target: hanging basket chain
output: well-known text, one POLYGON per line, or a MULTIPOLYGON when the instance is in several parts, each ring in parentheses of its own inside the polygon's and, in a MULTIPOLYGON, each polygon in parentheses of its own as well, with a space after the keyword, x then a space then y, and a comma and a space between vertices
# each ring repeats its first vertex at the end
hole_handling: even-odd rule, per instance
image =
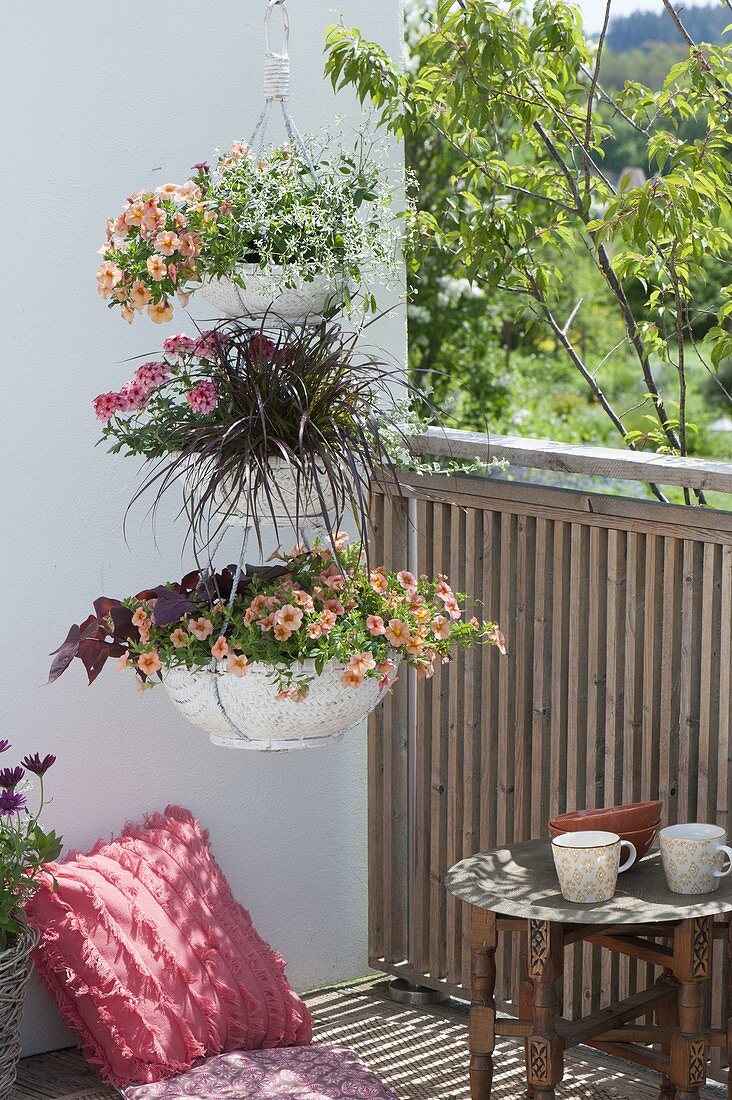
POLYGON ((264 86, 264 107, 249 142, 256 158, 260 156, 263 147, 271 116, 273 102, 279 102, 288 136, 292 144, 299 152, 317 187, 319 182, 315 166, 291 115, 287 103, 290 87, 289 30, 289 17, 284 0, 269 0, 264 22, 265 31, 264 86), (283 38, 281 52, 276 52, 272 49, 270 28, 272 12, 277 6, 280 10, 283 22, 283 38))

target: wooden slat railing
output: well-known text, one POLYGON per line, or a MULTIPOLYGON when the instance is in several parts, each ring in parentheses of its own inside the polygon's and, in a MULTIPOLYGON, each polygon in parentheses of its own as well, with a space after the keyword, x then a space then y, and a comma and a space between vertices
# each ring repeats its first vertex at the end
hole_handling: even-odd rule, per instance
POLYGON ((600 477, 681 486, 694 489, 732 493, 732 463, 698 458, 683 458, 623 449, 581 446, 552 441, 503 435, 492 435, 452 429, 431 428, 410 441, 415 454, 459 459, 504 460, 515 466, 600 477))
MULTIPOLYGON (((732 513, 480 478, 408 476, 404 498, 374 490, 374 558, 421 573, 447 572, 456 587, 482 601, 482 614, 499 620, 509 643, 507 658, 490 649, 463 654, 418 688, 403 676, 392 699, 372 718, 370 733, 370 958, 373 966, 463 996, 469 983, 468 927, 461 904, 447 895, 441 880, 450 864, 478 850, 546 834, 549 815, 570 809, 661 797, 665 822, 694 819, 730 827, 732 720, 732 513)), ((634 960, 613 958, 587 945, 578 947, 566 973, 564 1014, 574 1016, 631 993, 646 975, 634 960)), ((505 952, 497 990, 505 1004, 518 984, 521 962, 505 952)), ((715 471, 714 488, 732 481, 732 467, 715 471)), ((721 982, 709 1010, 721 1026, 721 982)))

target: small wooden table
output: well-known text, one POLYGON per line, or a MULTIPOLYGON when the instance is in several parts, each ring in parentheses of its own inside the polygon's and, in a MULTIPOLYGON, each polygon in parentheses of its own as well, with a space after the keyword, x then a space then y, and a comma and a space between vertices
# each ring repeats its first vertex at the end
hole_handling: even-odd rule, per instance
POLYGON ((714 917, 732 912, 732 876, 720 880, 719 891, 704 895, 677 895, 668 890, 659 854, 650 855, 619 878, 617 893, 611 901, 588 906, 566 902, 560 892, 549 841, 531 841, 476 855, 457 864, 446 875, 447 890, 472 906, 472 979, 470 1025, 470 1084, 472 1100, 490 1100, 493 1074, 493 1053, 496 1035, 525 1038, 528 1095, 538 1100, 555 1100, 555 1086, 563 1080, 563 1050, 582 1042, 661 1073, 659 1100, 698 1100, 700 1086, 705 1083, 708 1046, 726 1046, 732 1056, 732 1018, 726 1030, 702 1027, 704 983, 711 978, 712 937, 725 936, 732 959, 731 921, 714 922, 714 917), (663 968, 654 985, 577 1021, 563 1018, 558 1011, 558 985, 562 977, 564 948, 583 940, 663 968), (496 974, 495 959, 498 931, 528 935, 528 970, 519 992, 519 1019, 497 1019, 494 995, 496 974), (653 1010, 655 1025, 630 1024, 653 1010))

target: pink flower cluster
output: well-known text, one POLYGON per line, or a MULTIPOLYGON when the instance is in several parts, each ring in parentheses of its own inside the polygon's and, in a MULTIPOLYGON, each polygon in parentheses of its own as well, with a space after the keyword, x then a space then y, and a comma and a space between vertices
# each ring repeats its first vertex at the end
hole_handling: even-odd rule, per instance
POLYGON ((166 363, 158 361, 150 361, 138 367, 132 379, 125 383, 118 392, 111 391, 99 395, 92 400, 96 418, 107 423, 115 414, 140 410, 144 408, 152 392, 167 381, 170 371, 166 363))
POLYGON ((207 380, 201 380, 190 390, 186 394, 186 399, 191 408, 196 412, 204 414, 212 412, 216 407, 218 403, 218 393, 215 385, 211 382, 207 380))
POLYGON ((167 339, 163 342, 163 352, 166 360, 172 363, 177 363, 192 358, 210 361, 214 360, 219 352, 226 342, 226 337, 214 330, 206 330, 194 339, 182 333, 167 339))

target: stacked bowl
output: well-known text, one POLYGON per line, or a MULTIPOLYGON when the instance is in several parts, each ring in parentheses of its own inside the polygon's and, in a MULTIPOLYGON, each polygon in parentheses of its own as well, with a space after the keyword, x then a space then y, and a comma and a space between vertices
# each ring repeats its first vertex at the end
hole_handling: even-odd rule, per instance
POLYGON ((576 831, 599 830, 616 833, 620 838, 632 842, 637 852, 637 860, 642 859, 649 851, 660 829, 661 801, 649 801, 597 809, 577 810, 559 815, 550 819, 549 826, 552 838, 562 834, 576 831))

